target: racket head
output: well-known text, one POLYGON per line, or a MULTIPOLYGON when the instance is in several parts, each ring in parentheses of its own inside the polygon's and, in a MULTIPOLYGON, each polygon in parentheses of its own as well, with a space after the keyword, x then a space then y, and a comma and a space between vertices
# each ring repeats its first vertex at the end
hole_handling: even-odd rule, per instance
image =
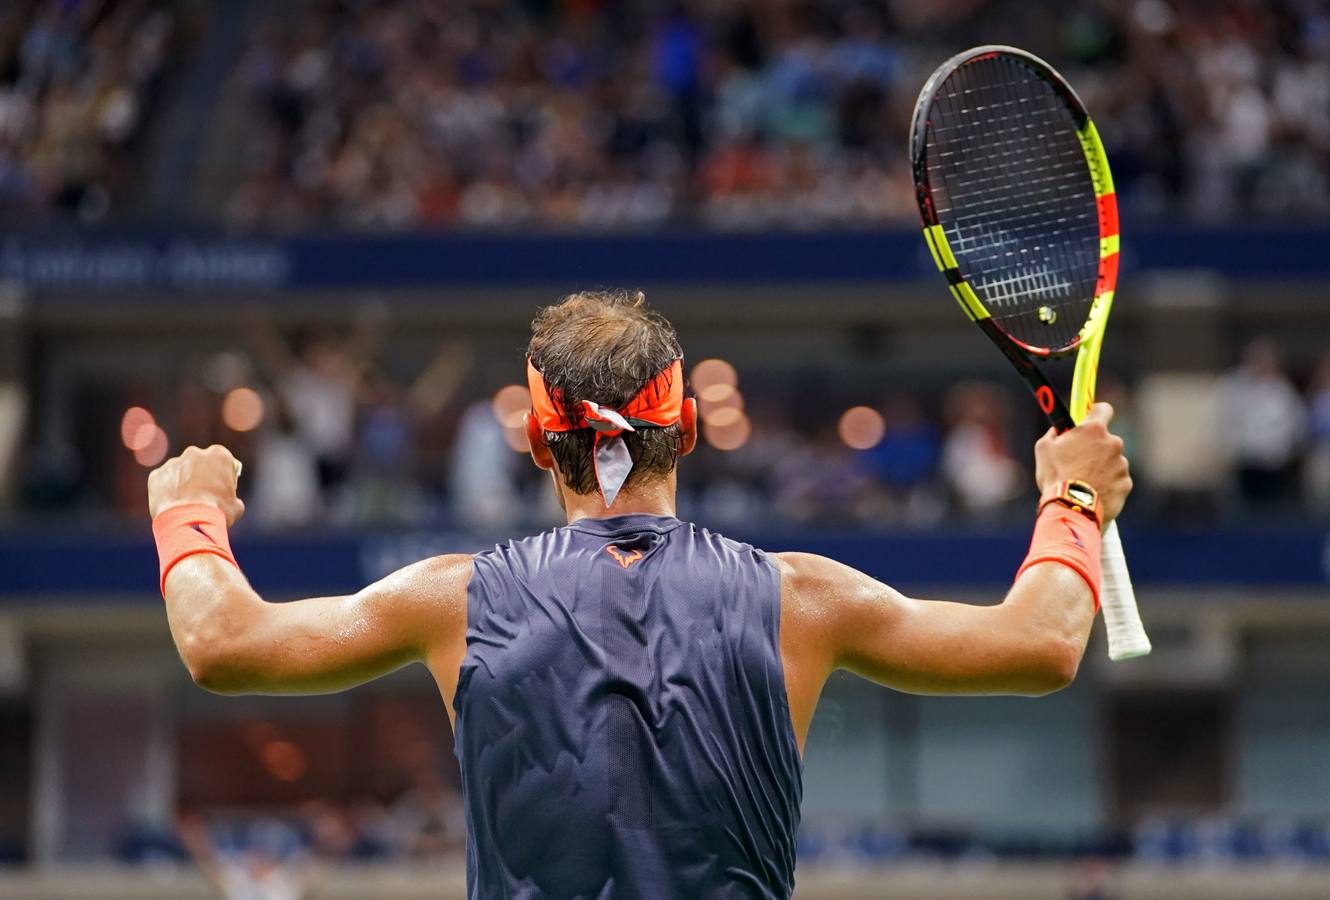
POLYGON ((1119 235, 1115 193, 1101 139, 1081 100, 1067 82, 1043 60, 1018 48, 989 44, 955 55, 932 74, 919 94, 911 125, 911 158, 917 198, 928 246, 962 308, 991 334, 1034 358, 1058 357, 1082 348, 1092 353, 1073 389, 1073 405, 1088 409, 1101 336, 1116 284, 1119 235))

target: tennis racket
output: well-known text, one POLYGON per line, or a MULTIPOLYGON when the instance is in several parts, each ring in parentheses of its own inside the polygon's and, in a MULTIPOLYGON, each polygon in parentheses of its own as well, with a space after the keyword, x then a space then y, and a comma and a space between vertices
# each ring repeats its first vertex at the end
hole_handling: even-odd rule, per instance
MULTIPOLYGON (((916 104, 911 127, 912 167, 926 243, 961 307, 1018 370, 1055 428, 1066 431, 1087 415, 1093 400, 1100 352, 1117 280, 1119 233, 1115 193, 1106 155, 1094 124, 1070 85, 1044 61, 1017 48, 993 45, 974 48, 949 59, 926 81, 916 104), (1069 404, 1054 388, 1041 364, 1076 352, 1069 404)), ((1152 647, 1142 625, 1115 522, 1103 533, 1103 608, 1111 659, 1118 660, 1148 654, 1152 647)))

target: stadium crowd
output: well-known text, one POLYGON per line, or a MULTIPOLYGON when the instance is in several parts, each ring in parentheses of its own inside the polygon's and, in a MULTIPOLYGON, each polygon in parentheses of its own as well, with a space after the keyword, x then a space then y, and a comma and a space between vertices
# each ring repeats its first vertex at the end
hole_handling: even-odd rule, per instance
POLYGON ((178 49, 180 24, 177 5, 161 0, 78 0, 17 0, 0 5, 0 222, 29 224, 44 219, 66 217, 85 222, 99 221, 116 211, 140 185, 134 180, 144 174, 134 158, 155 109, 163 78, 178 49))
MULTIPOLYGON (((384 311, 367 308, 348 332, 316 330, 287 335, 257 324, 247 342, 184 367, 185 378, 170 387, 140 382, 75 393, 67 417, 80 423, 68 445, 36 444, 30 454, 24 502, 28 510, 143 510, 142 471, 184 446, 223 443, 245 461, 246 527, 280 530, 323 525, 452 525, 487 533, 552 525, 561 519, 545 477, 525 457, 520 413, 530 408, 524 386, 494 384, 467 346, 447 343, 415 373, 385 352, 391 333, 384 311), (162 419, 160 441, 135 440, 129 421, 136 414, 162 419), (118 430, 127 449, 107 456, 118 430)), ((1028 446, 1045 426, 1017 382, 960 381, 941 389, 863 388, 831 371, 771 372, 745 380, 731 393, 701 390, 703 449, 680 468, 681 514, 732 530, 759 521, 796 526, 926 526, 946 521, 997 520, 1026 514, 1032 488, 1028 446)), ((1213 516, 1330 516, 1330 353, 1310 370, 1289 375, 1274 341, 1257 338, 1230 371, 1213 379, 1212 476, 1187 503, 1173 504, 1169 482, 1151 477, 1149 439, 1135 395, 1110 372, 1101 377, 1100 398, 1114 403, 1140 488, 1133 507, 1147 515, 1195 520, 1213 516)))
POLYGON ((354 228, 473 226, 639 227, 686 219, 728 229, 912 221, 915 216, 904 144, 914 94, 932 66, 971 43, 1008 41, 1049 55, 1081 89, 1106 134, 1124 202, 1154 214, 1318 213, 1330 206, 1330 16, 1320 4, 1143 0, 1118 4, 1086 0, 1056 6, 992 0, 916 4, 821 0, 711 4, 678 2, 508 4, 401 2, 312 4, 253 44, 236 73, 252 103, 252 140, 243 177, 226 213, 232 222, 248 226, 304 227, 331 222, 354 228))
MULTIPOLYGON (((913 97, 930 69, 953 52, 981 41, 1019 43, 1061 65, 1091 106, 1108 144, 1124 206, 1134 214, 1201 218, 1322 214, 1330 207, 1330 14, 1311 0, 1137 0, 1127 3, 1081 0, 1051 6, 1010 0, 960 0, 923 4, 827 0, 748 0, 740 2, 549 0, 534 3, 412 0, 305 0, 251 11, 233 54, 238 61, 216 94, 203 146, 226 146, 224 173, 193 181, 220 187, 205 198, 176 197, 177 212, 208 208, 216 219, 242 229, 397 229, 544 225, 556 228, 648 227, 684 221, 724 228, 795 227, 911 222, 914 216, 904 143, 913 97)), ((208 53, 180 53, 178 5, 151 0, 25 0, 0 7, 0 205, 10 212, 100 218, 156 175, 157 160, 137 146, 152 122, 201 99, 179 89, 208 53)), ((223 40, 225 5, 203 6, 196 27, 199 42, 223 40)))

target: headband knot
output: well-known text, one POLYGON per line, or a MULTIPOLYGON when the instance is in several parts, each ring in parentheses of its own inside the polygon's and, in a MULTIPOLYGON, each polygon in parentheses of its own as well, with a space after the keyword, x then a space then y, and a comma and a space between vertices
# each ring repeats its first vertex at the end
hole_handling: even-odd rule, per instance
POLYGON ((584 400, 583 405, 584 409, 583 416, 589 426, 599 432, 617 434, 623 431, 635 432, 632 425, 618 412, 607 407, 602 407, 592 401, 584 400))
POLYGON ((622 409, 615 409, 587 400, 582 401, 575 419, 569 417, 558 391, 549 391, 541 374, 528 357, 527 374, 534 416, 545 432, 564 432, 589 428, 594 430, 593 464, 598 486, 607 507, 611 506, 631 472, 633 464, 630 453, 622 437, 623 432, 637 432, 640 428, 665 427, 676 423, 681 419, 684 388, 682 360, 678 359, 648 382, 622 409))

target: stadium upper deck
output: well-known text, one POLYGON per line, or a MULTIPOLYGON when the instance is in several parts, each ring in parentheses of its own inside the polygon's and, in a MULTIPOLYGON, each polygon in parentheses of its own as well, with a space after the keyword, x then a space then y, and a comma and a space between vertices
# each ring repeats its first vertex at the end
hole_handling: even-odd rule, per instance
POLYGON ((559 228, 649 227, 680 221, 725 228, 912 222, 903 133, 915 90, 936 60, 974 43, 1012 41, 1047 56, 1079 85, 1106 135, 1124 205, 1138 213, 1206 218, 1323 214, 1330 203, 1330 13, 1311 2, 1038 3, 992 0, 921 4, 874 4, 835 0, 703 4, 654 2, 434 3, 417 0, 248 4, 26 0, 0 11, 0 214, 24 224, 35 219, 200 218, 244 229, 399 229, 541 225, 559 228))

